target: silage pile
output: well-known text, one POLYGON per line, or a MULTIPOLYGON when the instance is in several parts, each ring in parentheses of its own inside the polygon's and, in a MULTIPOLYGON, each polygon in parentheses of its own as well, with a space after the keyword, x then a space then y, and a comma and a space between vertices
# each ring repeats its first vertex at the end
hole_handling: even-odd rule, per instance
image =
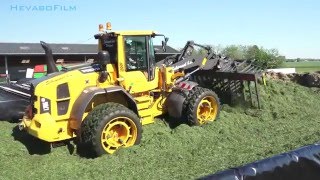
POLYGON ((301 74, 297 73, 291 74, 287 74, 271 72, 268 72, 266 75, 268 78, 277 79, 288 81, 292 81, 300 84, 304 86, 311 87, 320 87, 320 71, 317 71, 317 72, 301 74))
POLYGON ((183 124, 173 128, 171 119, 166 118, 167 123, 159 118, 154 124, 143 126, 143 131, 141 144, 130 148, 120 150, 112 155, 107 155, 100 158, 92 159, 80 158, 78 154, 69 155, 67 147, 61 147, 54 149, 49 154, 43 152, 41 142, 25 134, 16 134, 11 131, 15 125, 4 121, 0 122, 0 139, 5 146, 0 146, 1 172, 0 179, 22 179, 26 177, 30 179, 50 178, 61 179, 65 178, 74 179, 81 177, 85 179, 105 179, 107 174, 108 179, 194 179, 226 169, 238 166, 295 149, 308 144, 320 141, 320 88, 309 88, 290 81, 278 80, 268 78, 265 85, 259 85, 262 108, 260 109, 251 106, 247 103, 242 102, 235 106, 223 105, 220 115, 218 120, 202 127, 193 127, 183 124), (29 155, 37 153, 31 150, 35 150, 40 155, 29 155))

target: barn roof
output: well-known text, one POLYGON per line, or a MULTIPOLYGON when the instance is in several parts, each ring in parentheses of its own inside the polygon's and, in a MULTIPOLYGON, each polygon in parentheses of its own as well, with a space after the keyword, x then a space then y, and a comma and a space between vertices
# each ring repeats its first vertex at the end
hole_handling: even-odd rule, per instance
MULTIPOLYGON (((0 43, 0 55, 41 55, 45 54, 45 53, 40 44, 41 43, 0 43)), ((98 49, 96 44, 49 44, 51 47, 54 55, 69 55, 82 54, 86 55, 97 54, 97 49, 98 49)), ((167 48, 166 52, 163 52, 162 47, 158 45, 154 46, 157 55, 158 54, 179 54, 179 51, 178 51, 173 48, 169 46, 167 46, 167 48)))

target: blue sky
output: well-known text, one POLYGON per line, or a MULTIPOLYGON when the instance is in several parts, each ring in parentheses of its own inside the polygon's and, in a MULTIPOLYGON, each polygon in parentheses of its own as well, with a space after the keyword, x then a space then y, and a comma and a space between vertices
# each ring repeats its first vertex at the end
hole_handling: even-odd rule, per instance
POLYGON ((291 0, 254 0, 250 1, 210 0, 183 1, 179 0, 160 0, 156 1, 138 0, 133 1, 125 0, 98 0, 94 1, 84 0, 2 0, 0 7, 0 15, 1 25, 0 42, 38 42, 42 40, 52 43, 95 43, 95 39, 90 39, 98 31, 98 24, 110 21, 114 30, 153 30, 166 35, 170 38, 169 43, 172 47, 182 48, 187 40, 194 40, 199 43, 224 46, 233 44, 240 45, 251 45, 255 44, 267 48, 277 48, 281 54, 291 58, 301 57, 312 58, 320 58, 320 0, 310 0, 299 1, 291 0), (39 6, 52 6, 47 11, 39 10, 39 6), (33 6, 38 7, 32 11, 33 6), (52 10, 55 6, 56 10, 52 10))

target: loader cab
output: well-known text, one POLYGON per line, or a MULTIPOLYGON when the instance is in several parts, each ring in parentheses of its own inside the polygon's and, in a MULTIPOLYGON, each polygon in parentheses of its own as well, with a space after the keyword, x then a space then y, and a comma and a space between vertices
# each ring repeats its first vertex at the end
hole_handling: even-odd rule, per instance
POLYGON ((124 48, 125 56, 126 72, 135 71, 142 71, 148 81, 153 81, 154 77, 155 57, 152 39, 150 36, 124 36, 124 48))
MULTIPOLYGON (((153 43, 153 38, 157 35, 152 31, 116 31, 114 32, 105 32, 95 35, 95 38, 99 40, 99 51, 107 51, 110 56, 110 63, 114 65, 117 70, 117 83, 130 93, 137 93, 146 92, 158 88, 159 84, 159 68, 155 66, 155 55, 153 43)), ((165 44, 167 40, 166 38, 165 44)))
POLYGON ((154 33, 151 31, 143 32, 139 32, 131 31, 129 32, 119 33, 118 40, 119 68, 119 77, 124 88, 131 93, 139 93, 149 91, 158 88, 158 80, 157 71, 155 65, 155 56, 153 44, 153 37, 154 33))

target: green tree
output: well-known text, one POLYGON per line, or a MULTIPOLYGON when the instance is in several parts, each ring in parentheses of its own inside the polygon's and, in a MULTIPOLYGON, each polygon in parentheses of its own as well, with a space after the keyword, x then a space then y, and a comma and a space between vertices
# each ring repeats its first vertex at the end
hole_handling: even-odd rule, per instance
POLYGON ((276 49, 268 49, 260 48, 255 60, 256 60, 257 64, 264 68, 275 68, 280 67, 285 60, 285 58, 284 56, 280 56, 278 50, 276 49))
POLYGON ((243 46, 230 45, 225 48, 224 49, 222 52, 223 55, 231 58, 237 60, 243 60, 245 56, 244 53, 243 46))
POLYGON ((256 59, 258 55, 260 52, 259 47, 256 45, 252 45, 254 46, 247 46, 246 48, 245 57, 247 60, 251 60, 256 59))

